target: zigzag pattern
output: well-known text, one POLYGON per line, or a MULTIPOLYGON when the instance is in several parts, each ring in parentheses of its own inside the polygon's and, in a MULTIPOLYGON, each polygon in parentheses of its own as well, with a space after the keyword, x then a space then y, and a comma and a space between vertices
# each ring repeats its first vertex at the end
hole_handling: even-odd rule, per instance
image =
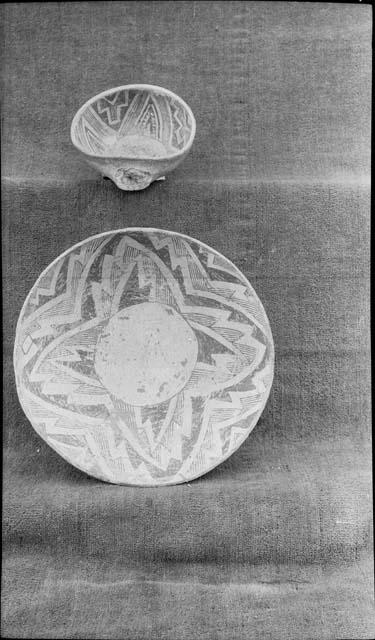
POLYGON ((174 129, 174 134, 176 138, 177 142, 178 147, 179 146, 183 145, 185 139, 184 132, 185 127, 184 123, 180 120, 179 113, 180 110, 178 106, 174 103, 172 103, 172 111, 175 122, 177 122, 178 127, 174 129))
POLYGON ((140 231, 137 236, 111 234, 88 241, 65 258, 54 263, 32 290, 27 311, 19 322, 15 355, 17 386, 22 406, 37 430, 57 452, 79 468, 108 481, 135 484, 167 484, 185 481, 207 471, 236 449, 254 426, 268 397, 273 375, 273 345, 267 318, 255 293, 226 260, 203 249, 208 268, 237 276, 237 283, 211 278, 189 241, 182 237, 153 232, 142 232, 153 244, 143 243, 140 231), (144 300, 173 307, 190 326, 203 345, 210 345, 207 361, 198 359, 184 388, 168 400, 162 414, 156 406, 151 411, 119 401, 105 387, 95 371, 96 345, 109 320, 125 306, 129 288, 144 300), (66 281, 63 293, 56 293, 57 282, 64 272, 66 281), (169 254, 170 268, 161 255, 165 248, 169 254))
POLYGON ((167 248, 170 256, 172 270, 174 271, 179 267, 183 275, 186 292, 190 295, 212 299, 222 304, 225 299, 229 300, 232 308, 246 315, 251 322, 258 327, 269 337, 270 333, 268 322, 260 303, 255 294, 247 285, 241 285, 228 282, 216 281, 211 280, 204 268, 187 242, 182 238, 161 237, 156 234, 152 234, 152 241, 156 249, 167 248))

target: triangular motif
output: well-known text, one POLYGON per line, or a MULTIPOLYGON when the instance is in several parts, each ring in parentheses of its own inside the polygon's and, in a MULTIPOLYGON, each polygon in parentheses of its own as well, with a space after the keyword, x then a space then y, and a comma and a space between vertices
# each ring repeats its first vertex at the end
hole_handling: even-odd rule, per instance
POLYGON ((161 120, 157 109, 154 103, 150 100, 147 104, 139 120, 138 125, 142 131, 143 135, 147 135, 155 138, 161 140, 161 120))

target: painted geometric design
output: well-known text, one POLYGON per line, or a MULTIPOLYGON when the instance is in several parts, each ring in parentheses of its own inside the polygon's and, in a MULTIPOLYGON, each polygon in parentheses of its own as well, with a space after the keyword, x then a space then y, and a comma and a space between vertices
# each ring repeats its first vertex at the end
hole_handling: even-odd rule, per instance
POLYGON ((87 107, 77 123, 74 134, 81 146, 85 149, 98 155, 105 155, 111 147, 119 148, 123 139, 129 136, 141 136, 156 140, 162 144, 165 154, 174 153, 183 149, 187 144, 192 134, 193 124, 189 115, 182 103, 166 94, 158 93, 144 89, 123 89, 99 99, 87 107))
POLYGON ((118 91, 112 95, 108 95, 102 98, 100 98, 96 104, 96 110, 100 115, 105 114, 107 121, 110 126, 120 124, 122 120, 122 110, 129 106, 129 92, 124 90, 125 91, 118 91))
POLYGON ((216 466, 237 449, 254 427, 266 403, 272 383, 274 354, 272 336, 265 312, 256 294, 246 279, 227 259, 200 243, 183 235, 157 230, 129 229, 93 237, 69 250, 47 268, 28 295, 18 322, 14 355, 17 388, 21 404, 32 425, 42 438, 65 459, 87 473, 108 482, 141 485, 175 484, 198 477, 216 466))

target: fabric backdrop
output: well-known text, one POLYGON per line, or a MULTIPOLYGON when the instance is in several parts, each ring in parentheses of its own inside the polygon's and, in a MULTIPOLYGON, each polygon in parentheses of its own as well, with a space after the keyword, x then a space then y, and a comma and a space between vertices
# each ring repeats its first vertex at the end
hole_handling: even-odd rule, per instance
POLYGON ((369 214, 371 10, 367 5, 282 2, 114 2, 8 3, 3 7, 2 100, 4 394, 2 637, 143 640, 299 640, 374 637, 371 486, 369 280, 369 214), (65 462, 38 437, 22 412, 16 395, 12 358, 16 321, 25 297, 42 270, 64 250, 93 234, 129 226, 147 226, 178 231, 199 239, 223 253, 244 272, 260 296, 270 320, 276 348, 275 380, 267 406, 253 433, 230 459, 202 478, 188 484, 154 489, 110 485, 88 477, 65 462), (197 120, 197 135, 189 156, 178 169, 143 192, 124 193, 83 164, 70 142, 69 129, 74 112, 92 95, 118 85, 138 82, 162 85, 182 96, 192 108, 197 120))

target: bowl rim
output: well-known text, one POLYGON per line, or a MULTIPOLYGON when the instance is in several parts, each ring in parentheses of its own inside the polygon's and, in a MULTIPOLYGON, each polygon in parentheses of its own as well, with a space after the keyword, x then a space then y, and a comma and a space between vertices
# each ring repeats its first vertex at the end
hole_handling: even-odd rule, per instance
POLYGON ((170 90, 160 86, 148 84, 136 84, 123 85, 105 90, 87 100, 77 111, 72 120, 70 128, 70 135, 72 143, 76 148, 85 155, 93 158, 117 160, 147 161, 151 160, 157 162, 178 158, 186 154, 190 149, 194 140, 196 131, 196 121, 192 110, 186 102, 179 96, 170 90), (192 121, 192 128, 189 140, 182 150, 175 153, 169 154, 159 157, 141 156, 137 157, 124 155, 118 156, 99 155, 89 151, 81 145, 75 138, 74 132, 77 124, 82 114, 88 107, 99 99, 111 93, 129 89, 142 89, 161 93, 169 96, 181 103, 188 113, 192 121))

